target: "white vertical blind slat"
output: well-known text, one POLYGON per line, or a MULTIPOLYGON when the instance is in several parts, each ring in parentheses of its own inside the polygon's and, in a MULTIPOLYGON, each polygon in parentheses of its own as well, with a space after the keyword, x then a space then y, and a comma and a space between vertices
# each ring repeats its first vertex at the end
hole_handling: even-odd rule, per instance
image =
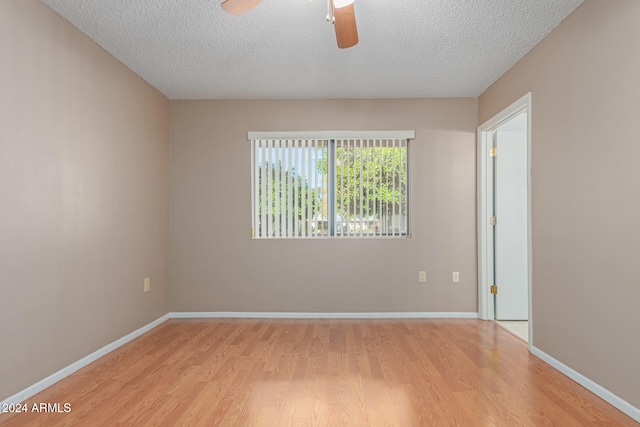
MULTIPOLYGON (((346 233, 347 237, 351 237, 352 220, 351 222, 352 212, 352 207, 348 197, 347 199, 346 218, 347 218, 346 229, 346 233)), ((350 140, 346 140, 347 148, 347 165, 346 172, 348 174, 352 164, 353 156, 351 142, 350 140)), ((347 195, 352 195, 351 182, 350 184, 351 177, 347 175, 347 195)))
POLYGON ((359 202, 360 208, 359 217, 360 221, 359 228, 359 234, 361 238, 363 234, 363 219, 364 221, 363 214, 363 169, 364 165, 363 150, 363 140, 357 140, 358 147, 360 160, 360 166, 358 183, 359 191, 359 202))
POLYGON ((302 223, 300 229, 301 233, 299 234, 303 237, 307 237, 307 218, 308 214, 307 203, 307 161, 306 163, 307 155, 307 141, 303 139, 300 143, 301 148, 300 153, 300 175, 302 178, 302 194, 300 195, 302 208, 302 223))
POLYGON ((259 164, 258 155, 256 152, 256 142, 252 140, 251 149, 251 158, 252 162, 251 169, 251 186, 252 190, 251 194, 252 198, 252 238, 255 238, 257 231, 258 223, 257 219, 259 214, 257 213, 259 204, 257 203, 259 199, 259 177, 253 167, 253 164, 259 164))
MULTIPOLYGON (((320 222, 321 226, 319 229, 320 234, 325 235, 325 230, 327 225, 325 213, 326 213, 325 208, 325 193, 327 184, 326 180, 327 176, 323 175, 319 176, 321 183, 321 188, 320 195, 321 193, 320 216, 320 222)), ((319 156, 321 161, 324 162, 325 156, 324 141, 320 141, 319 147, 319 156)))
POLYGON ((307 161, 308 165, 307 169, 308 189, 308 195, 307 224, 306 223, 308 236, 313 237, 312 218, 314 210, 312 194, 315 180, 312 173, 313 165, 313 159, 314 153, 313 140, 309 140, 309 145, 307 161))
POLYGON ((307 230, 307 236, 311 236, 311 218, 313 215, 313 207, 311 203, 311 190, 312 186, 311 167, 311 157, 313 154, 313 141, 309 141, 309 147, 307 150, 307 212, 306 222, 307 230))
POLYGON ((294 173, 294 213, 293 211, 294 219, 294 236, 299 237, 299 186, 299 167, 300 151, 297 149, 298 145, 298 141, 294 141, 294 167, 293 165, 294 173))
POLYGON ((273 191, 274 205, 274 237, 280 237, 280 214, 281 202, 279 198, 280 188, 280 164, 279 160, 280 152, 279 148, 280 146, 280 140, 274 140, 273 162, 274 168, 274 187, 273 191))
MULTIPOLYGON (((390 212, 389 208, 390 194, 387 194, 386 200, 385 215, 385 234, 389 234, 389 224, 390 212)), ((390 156, 389 143, 389 139, 385 140, 386 156, 386 164, 387 170, 389 172, 392 160, 390 156)), ((389 191, 388 183, 386 183, 387 187, 387 191, 389 191)))
POLYGON ((282 217, 282 237, 288 237, 288 219, 289 215, 288 206, 288 197, 287 193, 288 187, 288 178, 287 174, 288 168, 287 162, 288 152, 288 146, 287 148, 288 141, 284 140, 282 142, 282 152, 281 161, 282 165, 281 172, 281 195, 282 209, 281 213, 282 217))
POLYGON ((255 206, 261 206, 260 229, 259 237, 265 237, 266 231, 266 189, 267 182, 266 175, 266 170, 267 165, 266 158, 266 153, 267 151, 263 141, 259 141, 260 148, 261 160, 260 175, 261 183, 260 204, 255 206))
POLYGON ((348 175, 350 160, 349 141, 344 139, 343 144, 344 153, 345 153, 343 173, 344 181, 343 206, 344 214, 343 222, 344 232, 345 237, 349 237, 350 223, 350 211, 349 198, 348 196, 350 192, 349 187, 350 180, 348 175))
POLYGON ((363 181, 366 181, 366 203, 365 207, 366 229, 366 235, 368 235, 370 231, 371 217, 369 200, 370 194, 371 185, 370 178, 370 167, 369 162, 371 161, 370 152, 370 141, 368 138, 365 142, 365 154, 367 162, 367 170, 364 171, 366 175, 363 179, 363 181))
POLYGON ((273 231, 274 222, 273 211, 273 202, 274 204, 273 195, 274 172, 273 169, 273 146, 272 141, 268 140, 267 143, 267 172, 268 176, 266 181, 267 183, 266 189, 267 193, 267 201, 266 208, 267 216, 266 229, 267 237, 272 237, 273 231))
MULTIPOLYGON (((340 217, 340 220, 337 225, 340 237, 344 237, 344 217, 343 213, 344 199, 344 177, 342 171, 344 168, 344 145, 342 140, 338 140, 336 143, 336 153, 340 152, 340 171, 336 164, 336 174, 340 174, 339 181, 340 179, 340 204, 339 202, 340 209, 339 213, 340 217)), ((336 199, 336 203, 338 206, 338 202, 336 199)))
POLYGON ((288 157, 288 140, 282 140, 282 164, 281 187, 282 215, 282 237, 288 237, 290 212, 289 207, 289 195, 288 191, 290 182, 288 172, 289 172, 288 157))
POLYGON ((353 140, 353 201, 354 199, 353 208, 353 229, 352 236, 357 235, 357 217, 356 219, 357 213, 357 203, 355 203, 358 192, 357 179, 357 165, 356 158, 357 144, 357 140, 353 140))
POLYGON ((379 194, 378 199, 378 203, 374 203, 378 206, 377 215, 377 232, 378 236, 382 236, 382 194, 381 190, 382 182, 382 178, 381 174, 382 168, 382 144, 381 140, 377 140, 377 144, 376 149, 377 150, 376 161, 377 162, 376 166, 378 173, 378 184, 376 185, 376 189, 379 194))
POLYGON ((292 173, 293 153, 292 141, 288 140, 287 143, 288 152, 287 157, 287 184, 288 182, 287 200, 288 204, 287 213, 288 222, 287 227, 287 234, 289 238, 293 236, 293 218, 294 213, 293 208, 293 177, 292 173))
POLYGON ((330 153, 329 141, 323 140, 322 144, 323 162, 327 167, 322 169, 324 174, 323 179, 325 189, 323 193, 323 215, 325 223, 325 229, 323 234, 326 236, 330 236, 331 225, 332 221, 331 217, 333 214, 330 210, 331 206, 330 199, 330 193, 334 191, 329 186, 334 182, 332 177, 330 177, 330 173, 331 169, 329 163, 333 161, 329 159, 330 153))
POLYGON ((408 157, 407 140, 403 139, 401 142, 403 149, 404 155, 400 157, 404 160, 404 165, 402 173, 405 177, 404 182, 404 188, 403 192, 404 196, 404 203, 400 206, 404 207, 403 220, 402 231, 405 236, 408 232, 407 226, 408 210, 408 205, 407 207, 408 199, 408 157))
POLYGON ((285 169, 284 160, 286 149, 286 142, 281 140, 280 143, 279 155, 280 175, 279 195, 280 207, 280 237, 286 237, 286 186, 285 169))

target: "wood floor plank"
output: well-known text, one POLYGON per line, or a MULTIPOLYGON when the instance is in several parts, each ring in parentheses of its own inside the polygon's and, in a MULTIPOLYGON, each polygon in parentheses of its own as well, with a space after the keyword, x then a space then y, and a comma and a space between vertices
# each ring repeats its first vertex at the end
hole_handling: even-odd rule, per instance
POLYGON ((172 319, 26 401, 28 408, 38 402, 72 404, 70 413, 32 412, 0 415, 0 426, 294 426, 586 426, 636 426, 640 425, 528 352, 525 344, 492 322, 456 319, 430 320, 358 320, 172 319))

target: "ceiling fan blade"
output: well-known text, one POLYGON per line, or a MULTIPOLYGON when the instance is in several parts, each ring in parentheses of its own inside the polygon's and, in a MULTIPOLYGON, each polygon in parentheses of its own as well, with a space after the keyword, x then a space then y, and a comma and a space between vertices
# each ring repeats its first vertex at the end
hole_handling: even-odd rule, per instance
POLYGON ((337 42, 339 48, 348 48, 358 44, 358 36, 355 16, 354 5, 353 3, 341 8, 335 8, 333 0, 331 2, 335 21, 334 24, 337 42))
POLYGON ((227 12, 234 15, 240 15, 246 12, 261 2, 263 0, 225 0, 221 5, 222 9, 227 12))

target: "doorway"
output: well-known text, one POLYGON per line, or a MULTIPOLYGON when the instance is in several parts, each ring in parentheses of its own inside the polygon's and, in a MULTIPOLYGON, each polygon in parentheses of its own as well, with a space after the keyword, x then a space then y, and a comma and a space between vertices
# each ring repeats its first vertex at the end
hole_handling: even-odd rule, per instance
POLYGON ((478 276, 479 318, 487 320, 505 321, 502 325, 508 329, 517 328, 511 332, 527 339, 530 349, 532 344, 531 261, 531 194, 530 190, 531 176, 531 94, 529 93, 478 128, 478 276), (523 333, 523 326, 527 332, 523 333))

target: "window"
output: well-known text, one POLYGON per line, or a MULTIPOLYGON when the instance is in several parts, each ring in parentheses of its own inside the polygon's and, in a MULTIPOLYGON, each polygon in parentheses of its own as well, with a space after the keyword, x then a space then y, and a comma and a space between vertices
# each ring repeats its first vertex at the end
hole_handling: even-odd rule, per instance
POLYGON ((394 131, 396 132, 342 133, 337 132, 273 134, 269 133, 249 133, 252 142, 253 238, 377 237, 399 237, 408 235, 408 139, 413 137, 413 131, 394 131))

